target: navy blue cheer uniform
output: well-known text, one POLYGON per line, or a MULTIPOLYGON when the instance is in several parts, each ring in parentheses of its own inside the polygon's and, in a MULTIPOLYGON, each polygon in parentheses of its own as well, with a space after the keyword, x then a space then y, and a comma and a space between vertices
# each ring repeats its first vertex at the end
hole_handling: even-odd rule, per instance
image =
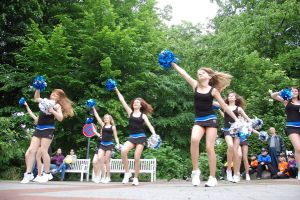
POLYGON ((33 136, 40 138, 47 138, 52 140, 54 136, 55 125, 54 124, 54 116, 53 114, 49 115, 45 114, 44 112, 40 111, 37 124, 33 136))
POLYGON ((213 109, 213 97, 211 93, 212 93, 213 88, 212 86, 209 92, 205 94, 197 92, 197 88, 196 86, 194 93, 194 102, 195 116, 195 120, 194 124, 203 127, 211 127, 218 128, 217 117, 213 109))
MULTIPOLYGON (((230 132, 228 131, 230 128, 232 123, 236 122, 235 121, 227 112, 224 112, 224 127, 223 129, 224 137, 228 135, 233 137, 237 137, 237 134, 230 134, 230 132)), ((232 112, 236 115, 234 116, 239 117, 239 113, 238 108, 240 107, 236 106, 236 109, 232 110, 232 112)))
POLYGON ((100 143, 100 147, 99 148, 105 151, 110 150, 110 151, 112 150, 114 146, 112 141, 113 133, 112 126, 108 127, 103 126, 102 129, 102 139, 100 143))
POLYGON ((295 133, 300 134, 300 105, 291 104, 293 103, 291 101, 286 105, 285 110, 287 117, 286 129, 285 130, 287 135, 292 134, 290 133, 295 133))
POLYGON ((140 117, 133 117, 133 111, 130 115, 129 120, 129 136, 128 141, 129 141, 134 144, 145 144, 146 140, 147 140, 146 137, 144 129, 144 122, 145 124, 143 117, 142 119, 143 113, 141 113, 140 117))

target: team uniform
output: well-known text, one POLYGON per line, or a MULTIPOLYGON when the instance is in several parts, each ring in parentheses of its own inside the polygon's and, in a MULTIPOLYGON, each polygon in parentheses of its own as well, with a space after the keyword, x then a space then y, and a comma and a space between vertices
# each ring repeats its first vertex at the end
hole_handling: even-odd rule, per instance
POLYGON ((291 101, 286 105, 285 110, 287 117, 287 122, 285 131, 287 135, 292 134, 290 133, 295 133, 300 134, 300 105, 294 105, 291 101))
POLYGON ((48 115, 43 112, 40 111, 38 121, 33 136, 40 138, 47 138, 51 140, 53 139, 54 135, 55 126, 54 123, 54 115, 48 115))
POLYGON ((142 118, 143 114, 142 112, 140 116, 141 117, 133 117, 133 111, 130 115, 129 120, 129 136, 128 141, 129 141, 134 144, 145 144, 147 139, 145 134, 144 127, 144 119, 142 118))
POLYGON ((195 116, 195 120, 194 125, 198 125, 202 127, 211 127, 218 128, 217 117, 213 109, 213 97, 211 93, 212 93, 213 88, 212 86, 209 92, 205 94, 197 92, 197 88, 196 86, 194 93, 194 102, 195 116))
POLYGON ((110 151, 112 150, 114 146, 112 141, 113 133, 112 126, 108 127, 103 126, 102 129, 102 139, 99 146, 99 149, 101 149, 105 151, 110 150, 110 151))
MULTIPOLYGON (((235 122, 235 121, 226 111, 224 114, 224 127, 223 129, 224 137, 228 135, 232 137, 238 137, 238 134, 230 134, 229 130, 231 126, 231 124, 235 122)), ((237 117, 239 117, 239 113, 238 108, 240 107, 236 106, 236 107, 237 108, 232 111, 235 115, 237 117)))

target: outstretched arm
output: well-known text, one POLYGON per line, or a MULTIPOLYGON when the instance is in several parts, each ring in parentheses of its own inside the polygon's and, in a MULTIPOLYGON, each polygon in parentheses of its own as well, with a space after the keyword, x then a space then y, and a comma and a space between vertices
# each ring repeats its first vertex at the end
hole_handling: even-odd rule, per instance
POLYGON ((38 118, 31 110, 26 101, 24 104, 26 108, 28 113, 33 119, 35 124, 37 124, 38 118))
POLYGON ((275 92, 271 94, 271 96, 273 99, 283 103, 286 107, 287 104, 287 100, 286 102, 283 98, 279 96, 280 92, 275 92))
POLYGON ((153 135, 156 135, 156 133, 154 128, 150 122, 147 116, 148 115, 143 114, 142 118, 144 119, 145 123, 148 127, 150 131, 153 135))
POLYGON ((186 71, 175 63, 172 62, 171 64, 176 71, 190 84, 193 89, 197 86, 197 81, 190 76, 186 71))
POLYGON ((115 90, 118 96, 118 97, 122 104, 128 114, 129 117, 132 112, 132 110, 126 102, 123 96, 119 91, 117 87, 115 90))
POLYGON ((34 99, 36 102, 40 103, 42 99, 40 96, 40 90, 35 90, 34 99))
POLYGON ((251 120, 240 106, 238 109, 238 110, 242 117, 244 118, 249 122, 251 122, 251 120))
POLYGON ((119 141, 117 134, 117 131, 115 126, 112 126, 112 127, 114 138, 118 146, 120 144, 119 141))
POLYGON ((217 100, 223 110, 227 113, 236 121, 238 121, 238 118, 236 116, 228 106, 223 99, 220 94, 218 90, 214 88, 212 92, 212 96, 217 100))
POLYGON ((95 118, 96 118, 98 122, 101 126, 102 127, 105 125, 101 118, 100 118, 96 109, 95 108, 95 107, 92 108, 95 118))

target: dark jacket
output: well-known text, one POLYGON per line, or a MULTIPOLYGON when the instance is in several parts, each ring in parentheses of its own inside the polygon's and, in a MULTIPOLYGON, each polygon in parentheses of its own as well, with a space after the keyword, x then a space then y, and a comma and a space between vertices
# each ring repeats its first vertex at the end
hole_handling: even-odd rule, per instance
MULTIPOLYGON (((275 138, 275 143, 276 153, 279 157, 280 153, 285 152, 285 146, 282 138, 280 137, 282 136, 276 135, 275 138)), ((268 145, 269 153, 270 151, 270 145, 272 136, 270 137, 269 137, 267 141, 268 145)))

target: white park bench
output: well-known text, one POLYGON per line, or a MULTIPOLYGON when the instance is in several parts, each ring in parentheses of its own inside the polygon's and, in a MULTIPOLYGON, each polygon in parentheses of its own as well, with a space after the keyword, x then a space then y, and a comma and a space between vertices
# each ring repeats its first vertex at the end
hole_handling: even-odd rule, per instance
POLYGON ((81 176, 80 181, 83 181, 83 177, 84 173, 88 174, 86 176, 86 180, 89 181, 89 175, 90 163, 90 159, 77 159, 75 163, 69 165, 69 168, 65 170, 65 173, 81 173, 81 176))
MULTIPOLYGON (((140 159, 140 173, 147 173, 151 174, 151 182, 157 181, 156 180, 156 158, 152 159, 140 159)), ((110 173, 125 173, 125 171, 122 163, 122 159, 111 159, 110 162, 110 173)), ((134 159, 128 159, 129 165, 129 171, 132 173, 134 173, 134 159)), ((94 180, 95 175, 94 174, 94 169, 93 172, 92 179, 94 180)))

